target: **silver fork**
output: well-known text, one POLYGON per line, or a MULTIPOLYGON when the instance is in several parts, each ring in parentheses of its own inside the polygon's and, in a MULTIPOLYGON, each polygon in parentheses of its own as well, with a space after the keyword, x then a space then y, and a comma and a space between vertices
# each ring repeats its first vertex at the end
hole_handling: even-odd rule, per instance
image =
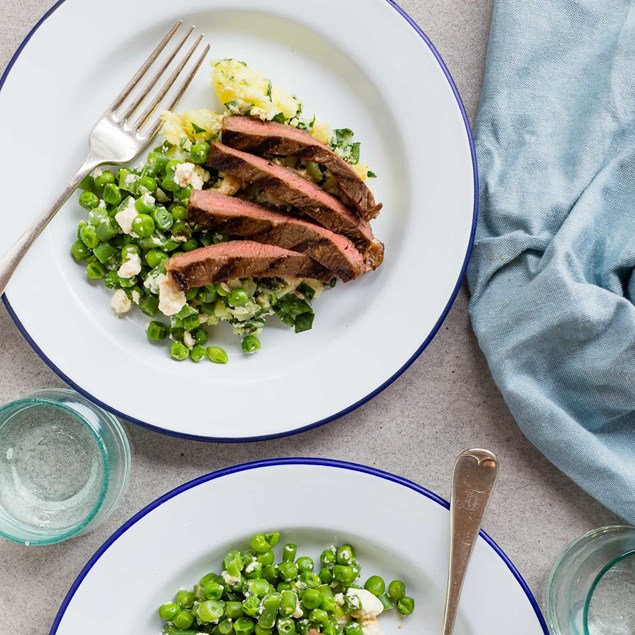
POLYGON ((0 260, 0 292, 1 296, 19 264, 34 242, 84 178, 102 164, 118 165, 128 163, 136 158, 148 145, 161 126, 159 106, 179 77, 184 76, 175 93, 165 104, 165 109, 170 110, 174 108, 186 90, 210 49, 207 44, 188 72, 184 72, 185 67, 199 47, 204 35, 199 35, 178 63, 173 71, 159 88, 159 81, 185 45, 194 29, 190 27, 136 96, 129 100, 131 94, 149 72, 154 62, 172 40, 182 24, 181 20, 172 27, 149 57, 98 121, 89 136, 89 152, 86 160, 73 175, 65 188, 61 191, 52 204, 26 231, 7 253, 0 260), (143 111, 133 120, 133 116, 143 106, 143 111), (152 99, 145 105, 152 93, 152 99))

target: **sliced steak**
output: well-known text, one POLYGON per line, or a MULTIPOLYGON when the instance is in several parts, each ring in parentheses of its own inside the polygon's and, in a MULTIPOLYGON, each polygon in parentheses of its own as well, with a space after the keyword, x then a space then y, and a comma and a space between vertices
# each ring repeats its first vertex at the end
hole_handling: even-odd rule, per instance
POLYGON ((292 171, 272 163, 260 157, 231 148, 221 143, 213 143, 209 155, 209 165, 220 171, 236 176, 269 193, 282 202, 295 208, 319 224, 336 233, 345 234, 361 251, 366 251, 373 241, 373 234, 368 222, 360 218, 337 198, 329 194, 317 185, 304 179, 292 171))
POLYGON ((179 288, 184 291, 216 282, 242 278, 286 277, 319 280, 327 283, 333 278, 333 274, 306 255, 271 245, 265 245, 252 241, 230 241, 196 249, 176 256, 166 261, 166 268, 169 275, 179 288))
POLYGON ((237 149, 258 154, 267 154, 283 156, 291 156, 315 162, 327 168, 338 183, 344 202, 355 207, 365 221, 376 217, 382 207, 381 203, 377 204, 371 191, 353 167, 336 154, 327 146, 317 140, 308 133, 288 125, 270 121, 263 121, 245 116, 229 116, 223 120, 222 135, 223 143, 237 149))
POLYGON ((362 255, 347 238, 310 222, 239 199, 210 190, 193 190, 189 200, 187 219, 204 227, 212 228, 230 236, 245 238, 261 243, 274 245, 305 254, 309 256, 346 282, 370 270, 362 255))

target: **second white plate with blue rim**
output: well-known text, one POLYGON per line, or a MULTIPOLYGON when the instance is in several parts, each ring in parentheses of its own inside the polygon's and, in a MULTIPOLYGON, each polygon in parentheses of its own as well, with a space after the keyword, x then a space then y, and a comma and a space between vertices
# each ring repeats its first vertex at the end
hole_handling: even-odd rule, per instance
MULTIPOLYGON (((157 613, 159 605, 172 599, 176 589, 189 587, 210 571, 220 572, 224 555, 230 548, 247 549, 250 537, 259 532, 281 531, 281 542, 296 542, 299 552, 317 558, 321 550, 333 544, 351 543, 362 566, 361 580, 375 573, 387 579, 402 578, 416 605, 415 613, 403 619, 393 613, 379 618, 383 635, 436 635, 441 632, 445 584, 447 579, 449 514, 446 501, 407 479, 364 466, 332 460, 303 458, 270 460, 237 466, 201 477, 166 494, 142 510, 115 532, 87 563, 67 595, 51 628, 51 635, 74 635, 88 631, 93 635, 110 635, 125 626, 126 632, 161 633, 162 622, 157 613), (97 606, 118 608, 100 611, 99 619, 94 619, 97 606)), ((549 635, 536 601, 518 571, 492 539, 481 531, 465 583, 455 634, 465 635, 549 635)))

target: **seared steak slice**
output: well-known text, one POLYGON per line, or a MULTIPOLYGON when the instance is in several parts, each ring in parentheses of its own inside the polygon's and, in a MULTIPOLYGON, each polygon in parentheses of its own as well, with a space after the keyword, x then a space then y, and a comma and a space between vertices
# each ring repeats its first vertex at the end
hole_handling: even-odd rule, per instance
POLYGON ((286 277, 320 280, 327 283, 333 278, 333 274, 307 256, 299 253, 271 245, 265 245, 252 241, 230 241, 196 249, 176 256, 166 261, 166 269, 170 278, 184 291, 216 282, 242 278, 286 277))
POLYGON ((369 220, 376 217, 383 205, 376 203, 372 192, 352 166, 336 154, 327 146, 317 140, 308 133, 288 125, 270 121, 263 121, 245 116, 229 116, 223 120, 222 137, 223 143, 237 149, 258 154, 267 154, 285 156, 292 156, 318 163, 327 168, 338 183, 344 201, 357 209, 362 218, 369 220))
POLYGON ((250 239, 260 243, 275 245, 308 255, 346 282, 368 271, 368 267, 362 255, 347 238, 310 222, 239 199, 210 190, 193 190, 189 200, 187 219, 202 226, 215 229, 227 235, 250 239))
POLYGON ((360 218, 337 198, 329 194, 317 185, 304 179, 296 173, 257 156, 240 151, 220 143, 215 143, 211 146, 208 163, 218 170, 238 177, 269 193, 284 203, 296 208, 319 224, 334 232, 344 234, 364 252, 373 242, 373 234, 368 222, 360 218))

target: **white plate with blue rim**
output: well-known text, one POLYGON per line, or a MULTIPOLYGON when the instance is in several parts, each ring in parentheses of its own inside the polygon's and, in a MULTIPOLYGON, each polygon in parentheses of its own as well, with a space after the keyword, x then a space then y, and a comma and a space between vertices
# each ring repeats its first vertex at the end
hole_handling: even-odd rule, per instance
MULTIPOLYGON (((137 312, 119 320, 110 309, 110 290, 86 280, 84 270, 68 255, 79 220, 85 216, 75 196, 67 203, 27 257, 6 291, 5 304, 22 332, 46 363, 79 392, 116 414, 148 427, 184 437, 222 441, 270 438, 304 430, 332 420, 366 402, 398 377, 428 344, 445 318, 460 286, 470 253, 476 220, 476 166, 469 126, 458 93, 442 60, 424 33, 392 0, 179 0, 110 0, 107 11, 96 11, 94 4, 77 0, 59 1, 32 32, 7 67, 0 84, 0 138, 11 151, 0 154, 0 168, 5 184, 0 253, 4 253, 47 204, 85 157, 89 129, 168 28, 179 18, 203 31, 215 58, 234 57, 245 61, 300 97, 305 108, 336 128, 351 127, 362 144, 362 157, 378 175, 372 187, 384 207, 373 229, 386 246, 385 262, 379 270, 327 292, 315 304, 316 316, 313 330, 298 335, 278 324, 264 328, 261 351, 247 358, 240 350, 240 339, 220 330, 213 338, 228 350, 231 362, 225 366, 172 362, 165 348, 149 345, 145 333, 146 317, 137 312)), ((216 106, 207 68, 200 71, 179 109, 216 106)))
MULTIPOLYGON (((275 550, 278 563, 282 542, 297 543, 299 553, 316 559, 327 546, 348 543, 354 547, 362 569, 358 585, 375 573, 387 580, 398 579, 405 581, 407 594, 415 600, 415 612, 402 619, 394 610, 378 617, 383 635, 437 635, 441 632, 449 546, 449 516, 447 503, 431 492, 403 478, 360 465, 320 459, 278 459, 237 466, 198 478, 163 496, 134 516, 109 538, 84 567, 66 597, 54 621, 50 635, 73 635, 89 632, 93 635, 111 635, 124 629, 130 633, 160 634, 163 624, 157 612, 160 605, 173 599, 178 588, 190 588, 209 572, 221 573, 223 556, 231 549, 248 550, 250 537, 261 532, 281 531, 280 544, 275 550), (95 620, 96 607, 106 607, 95 620)), ((467 575, 454 634, 460 635, 548 635, 548 631, 535 599, 515 567, 491 538, 481 532, 467 575)))

